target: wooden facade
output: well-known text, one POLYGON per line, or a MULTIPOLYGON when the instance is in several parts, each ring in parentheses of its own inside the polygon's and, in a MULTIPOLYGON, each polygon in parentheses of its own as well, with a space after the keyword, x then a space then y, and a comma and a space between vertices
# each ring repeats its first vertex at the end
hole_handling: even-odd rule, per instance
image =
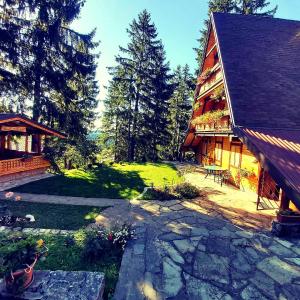
POLYGON ((54 136, 64 138, 64 135, 24 116, 15 114, 0 114, 0 183, 3 182, 14 180, 14 179, 37 174, 42 173, 50 167, 50 162, 43 156, 43 141, 46 136, 54 136))
POLYGON ((203 165, 216 165, 221 166, 226 169, 228 174, 230 183, 244 190, 250 190, 256 192, 258 196, 258 206, 260 203, 260 199, 265 198, 269 200, 275 200, 275 207, 290 208, 297 208, 287 198, 283 190, 264 168, 257 158, 254 153, 252 153, 238 136, 234 134, 233 117, 232 109, 228 97, 228 92, 226 84, 219 46, 215 33, 214 28, 211 26, 201 69, 202 71, 198 78, 194 98, 193 110, 187 134, 184 142, 182 148, 183 153, 187 151, 194 151, 198 162, 203 165), (215 118, 213 114, 218 115, 215 118))

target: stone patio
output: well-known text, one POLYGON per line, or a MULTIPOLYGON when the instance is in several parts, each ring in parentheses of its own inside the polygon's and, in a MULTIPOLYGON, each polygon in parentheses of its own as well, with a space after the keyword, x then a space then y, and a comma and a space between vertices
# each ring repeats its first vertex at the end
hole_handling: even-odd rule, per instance
POLYGON ((210 215, 199 205, 199 201, 170 201, 162 202, 132 201, 132 216, 135 221, 136 234, 137 238, 126 248, 121 267, 119 279, 114 299, 119 300, 154 300, 163 299, 174 300, 245 299, 279 299, 294 300, 299 299, 300 289, 300 241, 280 239, 254 230, 245 230, 218 216, 210 215))

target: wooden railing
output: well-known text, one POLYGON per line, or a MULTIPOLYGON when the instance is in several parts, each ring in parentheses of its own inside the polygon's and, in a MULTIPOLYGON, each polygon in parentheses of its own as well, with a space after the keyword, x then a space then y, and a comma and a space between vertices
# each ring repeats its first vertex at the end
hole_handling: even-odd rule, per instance
POLYGON ((216 122, 209 123, 196 125, 195 128, 196 132, 226 132, 231 131, 232 127, 231 129, 230 117, 228 116, 224 116, 222 119, 216 122))
POLYGON ((222 82, 223 78, 221 70, 217 70, 205 83, 201 85, 199 93, 198 98, 200 97, 213 87, 219 83, 222 82))
POLYGON ((50 166, 50 163, 42 156, 31 156, 33 157, 23 158, 19 158, 4 160, 0 160, 0 176, 26 171, 43 168, 46 168, 50 166))

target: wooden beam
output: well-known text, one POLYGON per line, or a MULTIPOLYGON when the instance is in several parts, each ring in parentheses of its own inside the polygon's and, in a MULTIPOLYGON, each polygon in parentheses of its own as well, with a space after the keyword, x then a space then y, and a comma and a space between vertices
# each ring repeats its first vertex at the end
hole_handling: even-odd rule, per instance
POLYGON ((24 126, 9 126, 3 125, 0 127, 0 131, 11 132, 9 131, 21 132, 25 133, 27 130, 28 129, 24 126))
POLYGON ((7 145, 6 149, 9 149, 10 151, 11 147, 11 136, 9 133, 7 136, 7 145))
POLYGON ((40 154, 41 154, 41 136, 39 133, 37 136, 37 153, 40 154))
POLYGON ((282 190, 281 196, 280 199, 280 209, 285 210, 289 208, 289 205, 290 201, 286 195, 286 193, 282 190))
POLYGON ((0 151, 4 151, 5 147, 5 137, 6 136, 2 135, 0 137, 0 151))
POLYGON ((25 137, 25 152, 28 153, 28 134, 26 134, 25 137))

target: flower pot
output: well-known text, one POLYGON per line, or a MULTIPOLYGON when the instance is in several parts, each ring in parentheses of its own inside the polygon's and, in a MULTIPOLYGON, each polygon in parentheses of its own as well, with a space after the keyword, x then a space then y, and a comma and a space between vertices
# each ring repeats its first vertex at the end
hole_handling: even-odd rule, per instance
POLYGON ((278 222, 283 223, 300 223, 300 215, 284 215, 279 213, 278 212, 277 217, 278 222))
POLYGON ((37 255, 34 261, 33 261, 31 265, 26 265, 26 268, 18 270, 11 272, 11 274, 5 277, 6 288, 8 292, 12 293, 13 294, 17 294, 22 292, 28 288, 31 284, 33 280, 33 270, 36 263, 38 259, 37 255))

